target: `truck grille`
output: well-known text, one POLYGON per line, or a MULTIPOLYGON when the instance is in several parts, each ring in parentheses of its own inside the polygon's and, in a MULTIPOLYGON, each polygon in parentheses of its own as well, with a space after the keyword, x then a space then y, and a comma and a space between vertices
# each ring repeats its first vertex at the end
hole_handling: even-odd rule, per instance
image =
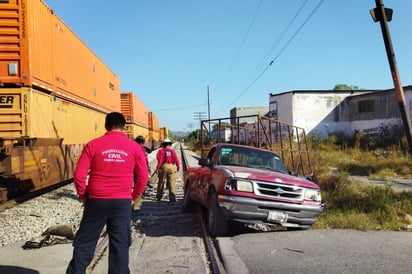
POLYGON ((254 185, 255 185, 254 190, 255 194, 259 196, 273 197, 285 199, 293 201, 302 201, 304 194, 304 188, 296 186, 287 185, 278 183, 274 183, 256 182, 255 180, 254 185))

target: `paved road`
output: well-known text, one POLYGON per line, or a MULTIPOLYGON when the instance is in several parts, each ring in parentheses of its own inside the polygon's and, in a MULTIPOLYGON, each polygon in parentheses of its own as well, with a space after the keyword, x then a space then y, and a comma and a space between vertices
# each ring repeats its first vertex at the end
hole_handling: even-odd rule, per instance
POLYGON ((227 253, 236 252, 233 256, 228 255, 223 259, 229 273, 257 273, 261 274, 270 273, 392 273, 412 273, 412 232, 388 232, 345 230, 320 230, 286 231, 242 234, 231 238, 218 238, 219 245, 227 248, 227 253))
POLYGON ((412 179, 406 179, 392 178, 385 180, 376 180, 370 179, 366 176, 349 176, 349 178, 353 181, 357 181, 362 183, 385 187, 386 186, 391 186, 393 190, 398 191, 412 191, 412 179))

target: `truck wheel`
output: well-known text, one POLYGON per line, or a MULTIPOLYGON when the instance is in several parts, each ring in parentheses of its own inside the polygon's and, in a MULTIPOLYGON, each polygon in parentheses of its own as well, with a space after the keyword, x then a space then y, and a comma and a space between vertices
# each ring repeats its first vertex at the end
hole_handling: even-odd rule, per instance
POLYGON ((208 228, 210 236, 214 237, 221 236, 225 236, 227 232, 228 224, 228 222, 226 218, 222 213, 220 208, 218 204, 217 195, 216 191, 212 191, 209 197, 208 204, 208 228))
POLYGON ((193 208, 193 202, 190 197, 189 194, 189 184, 185 187, 184 191, 184 195, 182 204, 182 208, 183 212, 188 213, 188 212, 192 212, 193 208))

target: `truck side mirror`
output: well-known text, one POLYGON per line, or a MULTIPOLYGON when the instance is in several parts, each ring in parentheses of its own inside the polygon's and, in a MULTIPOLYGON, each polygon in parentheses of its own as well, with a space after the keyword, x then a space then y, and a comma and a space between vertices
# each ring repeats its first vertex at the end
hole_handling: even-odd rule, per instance
POLYGON ((312 175, 311 177, 311 181, 318 185, 319 185, 319 182, 317 177, 315 176, 317 175, 312 175))
POLYGON ((210 159, 208 158, 200 158, 198 162, 199 165, 202 166, 210 166, 211 164, 210 159))
POLYGON ((292 171, 292 170, 288 172, 290 174, 288 175, 296 176, 299 174, 295 171, 292 171))

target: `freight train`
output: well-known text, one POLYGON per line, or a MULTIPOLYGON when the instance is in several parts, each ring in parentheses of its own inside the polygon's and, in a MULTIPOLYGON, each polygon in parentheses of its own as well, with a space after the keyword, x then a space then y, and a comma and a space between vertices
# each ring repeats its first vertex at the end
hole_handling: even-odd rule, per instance
POLYGON ((79 37, 41 0, 0 0, 0 203, 14 198, 21 193, 31 192, 57 185, 71 180, 78 159, 85 143, 105 133, 104 123, 106 114, 115 111, 123 113, 127 121, 125 132, 132 140, 138 135, 144 136, 153 150, 164 138, 166 133, 160 129, 158 118, 131 92, 121 92, 119 77, 95 55, 79 37))

